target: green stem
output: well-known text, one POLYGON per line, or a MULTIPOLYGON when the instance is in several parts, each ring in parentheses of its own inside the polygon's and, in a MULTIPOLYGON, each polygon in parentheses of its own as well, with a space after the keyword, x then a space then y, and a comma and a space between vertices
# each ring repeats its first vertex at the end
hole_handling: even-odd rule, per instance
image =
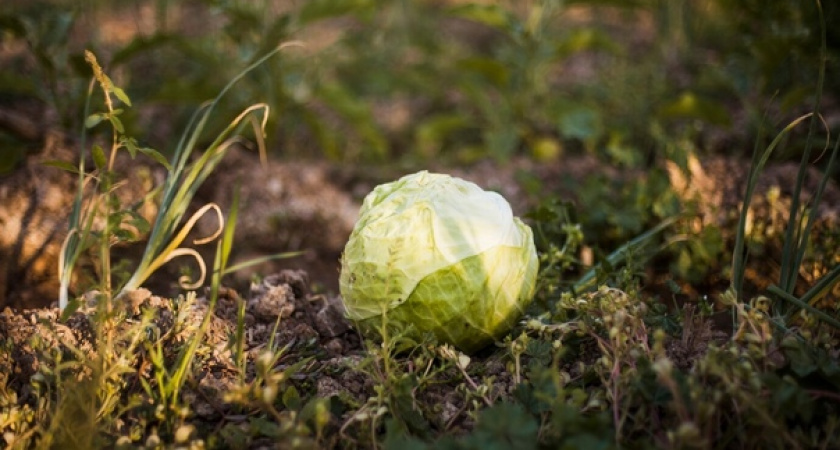
MULTIPOLYGON (((820 120, 819 109, 823 91, 826 65, 826 27, 821 5, 818 0, 816 4, 819 16, 819 22, 821 29, 820 63, 817 86, 811 118, 804 151, 801 160, 791 201, 789 224, 797 224, 800 206, 800 194, 804 181, 813 145, 813 140, 817 124, 820 120)), ((796 276, 799 269, 799 265, 796 260, 800 247, 804 247, 806 242, 800 234, 802 230, 799 226, 788 226, 785 235, 784 246, 781 265, 782 270, 780 282, 781 288, 789 293, 793 292, 796 276)))
MULTIPOLYGON (((625 260, 630 252, 639 248, 648 240, 670 226, 678 220, 681 216, 675 216, 666 219, 651 229, 647 231, 628 242, 612 253, 607 258, 607 263, 613 266, 625 260)), ((578 293, 591 287, 591 284, 596 281, 597 274, 597 270, 602 264, 598 264, 593 267, 582 276, 572 287, 573 291, 578 293)))
MULTIPOLYGON (((768 291, 776 296, 797 306, 807 311, 826 323, 840 330, 840 321, 839 321, 831 316, 783 290, 777 286, 771 285, 768 289, 768 291)), ((840 266, 837 266, 833 272, 836 278, 840 273, 840 266)), ((829 278, 827 276, 823 278, 829 278)))
POLYGON ((812 116, 813 113, 808 113, 792 121, 781 131, 777 135, 772 142, 768 145, 760 156, 756 153, 754 153, 744 197, 743 204, 740 212, 735 245, 733 252, 732 279, 732 287, 735 293, 737 299, 741 299, 742 295, 743 277, 745 269, 745 251, 746 219, 749 209, 754 191, 758 181, 758 177, 769 159, 771 154, 789 132, 805 119, 812 116))

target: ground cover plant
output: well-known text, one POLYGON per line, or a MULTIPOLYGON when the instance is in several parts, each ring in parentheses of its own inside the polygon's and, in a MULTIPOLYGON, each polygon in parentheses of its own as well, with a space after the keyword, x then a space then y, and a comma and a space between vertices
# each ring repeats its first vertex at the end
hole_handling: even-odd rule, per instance
POLYGON ((0 433, 7 448, 836 448, 840 443, 840 259, 837 114, 838 6, 818 3, 770 6, 752 1, 523 2, 203 1, 14 3, 0 18, 0 138, 5 146, 0 167, 2 306, 0 317, 0 433), (327 241, 354 242, 344 261, 350 267, 370 250, 340 218, 317 207, 359 209, 364 195, 421 168, 456 174, 503 195, 532 231, 536 254, 526 245, 523 261, 540 260, 533 293, 520 317, 485 347, 459 346, 433 327, 425 334, 383 322, 361 333, 339 294, 340 257, 327 241))

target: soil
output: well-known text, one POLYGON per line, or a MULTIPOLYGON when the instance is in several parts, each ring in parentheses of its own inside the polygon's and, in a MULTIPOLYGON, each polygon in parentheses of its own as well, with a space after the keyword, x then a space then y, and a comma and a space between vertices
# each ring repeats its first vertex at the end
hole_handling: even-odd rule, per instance
MULTIPOLYGON (((240 382, 240 373, 231 358, 227 346, 235 327, 240 303, 244 303, 245 344, 243 349, 252 379, 255 360, 270 342, 277 348, 286 348, 282 358, 274 363, 274 370, 282 370, 294 362, 307 358, 312 358, 296 380, 299 385, 314 385, 319 395, 348 395, 364 399, 370 386, 351 371, 354 356, 360 353, 361 341, 344 318, 338 297, 313 294, 309 289, 310 282, 305 272, 288 270, 264 278, 250 287, 248 295, 243 299, 233 290, 223 289, 201 344, 213 350, 202 358, 197 376, 187 385, 183 395, 195 415, 196 422, 221 423, 236 415, 232 407, 221 402, 221 398, 240 382)), ((62 321, 58 308, 27 309, 16 311, 6 308, 0 315, 0 334, 7 345, 12 344, 11 360, 0 360, 0 373, 6 374, 6 387, 19 394, 19 401, 24 404, 33 400, 31 378, 39 371, 45 348, 55 348, 67 352, 71 348, 79 349, 89 357, 95 357, 98 347, 92 323, 96 311, 95 296, 91 294, 89 303, 62 321)), ((115 306, 125 316, 120 323, 125 326, 143 321, 144 312, 155 311, 151 326, 161 338, 166 360, 170 362, 177 358, 176 351, 198 328, 209 307, 206 297, 201 297, 192 302, 159 297, 144 288, 125 295, 115 306)), ((136 362, 138 374, 148 373, 147 358, 136 362)), ((136 385, 136 379, 127 383, 136 385)))
MULTIPOLYGON (((285 349, 281 358, 273 362, 271 370, 280 372, 301 361, 306 363, 293 374, 293 383, 301 391, 319 398, 337 398, 346 403, 361 405, 374 395, 375 380, 360 366, 366 354, 360 337, 344 317, 340 299, 336 296, 314 294, 309 290, 310 282, 305 271, 285 270, 252 284, 247 295, 242 299, 233 289, 223 289, 201 344, 213 350, 202 357, 194 378, 188 381, 182 394, 192 413, 190 422, 200 428, 217 429, 223 425, 243 421, 236 406, 220 400, 241 384, 240 373, 228 349, 229 339, 237 325, 239 305, 244 304, 246 379, 253 379, 257 360, 268 345, 285 349)), ((0 336, 12 349, 10 360, 0 360, 0 373, 5 374, 5 387, 18 393, 20 405, 34 401, 32 377, 38 373, 47 348, 69 353, 71 348, 80 349, 88 358, 94 358, 99 349, 92 323, 96 312, 95 295, 89 295, 87 304, 62 321, 58 308, 39 308, 14 311, 7 307, 0 315, 0 336)), ((159 297, 144 288, 130 293, 114 305, 123 315, 120 323, 126 327, 142 321, 145 313, 155 311, 151 326, 160 337, 165 359, 170 363, 177 358, 176 352, 199 327, 208 307, 207 297, 201 297, 192 302, 159 297)), ((435 428, 455 430, 471 426, 463 394, 455 388, 461 383, 459 374, 449 368, 450 374, 442 374, 441 379, 450 381, 423 390, 421 402, 438 406, 435 428)), ((483 373, 494 381, 488 396, 495 399, 510 397, 515 385, 511 375, 502 362, 486 356, 483 373)), ((137 377, 149 373, 148 359, 142 358, 135 362, 136 373, 131 374, 127 384, 137 386, 137 377)), ((268 439, 249 443, 249 448, 274 448, 277 442, 268 439)), ((330 425, 336 430, 348 418, 347 414, 330 425)))

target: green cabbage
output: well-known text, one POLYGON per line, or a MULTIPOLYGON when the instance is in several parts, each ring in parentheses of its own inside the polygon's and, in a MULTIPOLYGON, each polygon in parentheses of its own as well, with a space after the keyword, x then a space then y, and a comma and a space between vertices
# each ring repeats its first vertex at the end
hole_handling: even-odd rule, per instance
POLYGON ((452 344, 464 352, 473 352, 505 337, 533 298, 538 262, 531 229, 514 216, 507 201, 497 193, 485 191, 476 185, 458 178, 423 171, 377 187, 364 199, 359 218, 345 248, 341 263, 340 288, 347 317, 357 323, 365 334, 375 333, 385 324, 404 337, 419 341, 424 333, 433 333, 439 341, 452 344))

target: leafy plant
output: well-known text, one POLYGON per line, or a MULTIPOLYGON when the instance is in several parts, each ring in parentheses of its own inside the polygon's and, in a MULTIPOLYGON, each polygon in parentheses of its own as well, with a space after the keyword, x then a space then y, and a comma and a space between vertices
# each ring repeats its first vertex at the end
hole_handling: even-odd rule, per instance
MULTIPOLYGON (((146 248, 134 273, 118 291, 122 295, 138 288, 155 271, 173 258, 184 255, 193 256, 201 269, 199 280, 181 280, 185 288, 195 288, 202 285, 206 271, 203 260, 195 249, 179 248, 198 219, 210 209, 218 215, 220 224, 224 223, 220 209, 212 203, 201 208, 178 230, 181 220, 197 189, 216 167, 230 148, 241 140, 238 135, 246 124, 253 127, 260 149, 264 151, 263 130, 267 121, 268 105, 258 104, 246 109, 215 139, 196 162, 187 164, 204 130, 210 115, 222 97, 243 76, 285 48, 285 44, 278 47, 241 73, 210 103, 199 111, 182 137, 170 164, 159 152, 138 146, 135 140, 126 136, 119 115, 122 111, 113 107, 111 99, 112 94, 130 106, 130 101, 122 89, 116 87, 102 71, 92 53, 87 53, 97 80, 105 94, 106 112, 89 115, 86 125, 94 126, 104 120, 109 122, 114 130, 112 146, 108 159, 98 145, 93 146, 92 154, 99 176, 94 178, 99 195, 89 202, 93 205, 88 211, 82 201, 88 177, 85 170, 83 153, 77 169, 60 163, 55 164, 78 174, 78 189, 70 219, 70 231, 62 249, 60 260, 61 295, 59 304, 62 309, 68 305, 68 289, 73 268, 84 250, 94 241, 98 242, 103 292, 107 300, 112 296, 110 250, 113 239, 126 240, 135 237, 119 227, 127 217, 142 234, 149 230, 149 224, 132 209, 117 209, 118 201, 113 192, 113 167, 117 151, 124 148, 134 157, 137 152, 148 154, 168 169, 167 178, 162 188, 158 213, 147 240, 146 248), (106 217, 102 231, 93 229, 97 217, 106 217), (261 121, 254 116, 255 111, 263 113, 261 121)), ((219 232, 194 243, 199 244, 213 241, 222 231, 221 227, 219 232)))
POLYGON ((503 197, 458 178, 422 171, 376 187, 366 198, 342 259, 340 286, 347 315, 365 331, 379 330, 380 325, 392 327, 405 338, 420 340, 423 333, 430 333, 466 352, 474 352, 501 338, 509 330, 531 300, 538 269, 538 262, 531 229, 512 214, 509 204, 503 197))
MULTIPOLYGON (((196 373, 196 360, 208 352, 205 335, 212 320, 224 275, 253 263, 249 261, 229 268, 238 201, 234 202, 226 224, 217 205, 208 205, 198 211, 197 216, 212 208, 220 215, 221 229, 212 238, 220 236, 209 292, 208 304, 198 324, 190 325, 189 318, 198 302, 194 290, 174 302, 176 315, 171 328, 161 336, 158 325, 162 319, 155 308, 144 308, 138 321, 130 318, 136 305, 139 284, 165 260, 181 254, 198 255, 193 251, 176 249, 196 220, 191 218, 174 238, 172 234, 196 188, 236 139, 228 138, 250 114, 250 108, 237 118, 210 148, 209 152, 188 167, 186 157, 196 144, 212 105, 203 111, 203 119, 184 138, 172 166, 155 150, 139 147, 136 141, 126 135, 115 99, 130 107, 130 99, 103 71, 93 54, 88 51, 87 58, 95 77, 91 87, 98 85, 103 93, 105 111, 88 115, 86 125, 91 128, 105 121, 113 131, 109 156, 97 143, 92 146, 93 172, 86 173, 84 154, 77 167, 61 162, 50 163, 78 174, 78 189, 71 218, 71 230, 61 251, 62 320, 74 322, 88 332, 79 338, 68 338, 56 325, 43 340, 36 334, 32 345, 40 351, 41 364, 33 378, 34 394, 38 401, 35 413, 44 420, 26 429, 27 416, 16 417, 13 424, 2 424, 8 444, 25 445, 83 447, 124 446, 146 435, 146 445, 156 446, 163 436, 181 445, 195 439, 195 427, 186 421, 191 409, 184 401, 183 389, 196 373), (147 154, 168 168, 170 177, 164 186, 161 209, 148 248, 157 252, 142 260, 133 278, 120 289, 112 286, 111 245, 136 238, 135 229, 146 233, 148 226, 133 209, 122 209, 115 191, 120 186, 113 166, 119 151, 147 154), (71 270, 89 247, 96 251, 102 278, 100 288, 71 303, 67 292, 71 270), (149 424, 155 429, 150 433, 129 429, 129 425, 143 429, 149 424), (177 335, 190 335, 184 342, 178 342, 177 335), (168 245, 161 245, 162 239, 172 239, 168 245), (87 185, 93 185, 92 193, 88 194, 87 185), (47 344, 47 339, 60 345, 47 344), (142 394, 135 389, 142 385, 142 394)), ((319 434, 324 425, 322 402, 312 401, 301 412, 301 419, 316 424, 319 434)), ((240 332, 232 352, 242 373, 240 392, 247 389, 242 344, 245 337, 240 332)), ((278 380, 267 372, 270 368, 256 364, 261 371, 256 382, 270 381, 266 389, 275 388, 278 380)), ((288 407, 294 409, 291 391, 287 391, 288 407)), ((251 124, 260 132, 260 122, 253 118, 251 124)), ((282 50, 281 45, 265 58, 282 50)))
MULTIPOLYGON (((135 208, 121 208, 116 193, 118 186, 114 169, 118 150, 128 151, 133 158, 139 151, 165 163, 165 159, 154 150, 140 147, 135 140, 125 135, 123 125, 119 117, 123 110, 114 107, 113 96, 130 107, 131 101, 122 89, 114 85, 110 78, 103 72, 92 52, 86 52, 86 58, 94 73, 94 79, 91 83, 91 91, 96 81, 103 91, 106 111, 89 115, 85 123, 86 127, 93 127, 104 121, 113 128, 111 147, 107 156, 104 149, 97 144, 93 145, 91 151, 96 173, 88 175, 85 169, 85 154, 83 150, 77 168, 68 163, 56 162, 52 164, 78 174, 77 190, 69 220, 70 230, 63 245, 59 259, 60 296, 59 303, 61 310, 68 306, 68 291, 73 268, 85 250, 94 245, 98 245, 99 272, 104 299, 109 302, 112 295, 111 246, 120 241, 124 242, 134 240, 150 229, 148 224, 135 208), (86 186, 91 179, 94 185, 92 196, 85 202, 86 186)), ((84 149, 85 143, 83 134, 82 145, 84 149)))
MULTIPOLYGON (((744 205, 740 213, 733 259, 733 275, 731 295, 740 301, 743 297, 743 283, 745 268, 745 230, 747 213, 758 178, 758 174, 762 171, 770 156, 785 136, 800 123, 810 118, 809 132, 793 191, 789 214, 789 223, 785 234, 781 265, 782 269, 778 285, 769 286, 768 291, 787 304, 779 303, 776 308, 775 324, 782 328, 788 327, 795 314, 801 309, 840 329, 840 321, 813 306, 815 300, 826 294, 828 290, 840 280, 840 266, 834 267, 811 287, 802 297, 794 296, 795 282, 806 251, 811 230, 815 222, 817 209, 831 174, 831 170, 840 149, 840 140, 836 141, 829 157, 827 168, 813 197, 807 217, 800 206, 800 196, 811 156, 814 136, 820 119, 819 110, 821 104, 825 69, 826 41, 825 22, 823 18, 821 6, 817 2, 822 28, 821 52, 824 61, 820 64, 818 85, 812 113, 800 117, 788 124, 762 152, 755 149, 744 199, 744 205)), ((826 141, 826 148, 830 146, 830 141, 826 141)))

